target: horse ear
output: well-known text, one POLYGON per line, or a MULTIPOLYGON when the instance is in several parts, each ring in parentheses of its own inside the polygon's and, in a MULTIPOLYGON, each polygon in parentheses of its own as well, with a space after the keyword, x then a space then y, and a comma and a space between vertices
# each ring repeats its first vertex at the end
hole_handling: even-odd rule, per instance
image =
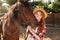
POLYGON ((17 4, 13 11, 13 18, 16 19, 18 15, 18 9, 17 4))

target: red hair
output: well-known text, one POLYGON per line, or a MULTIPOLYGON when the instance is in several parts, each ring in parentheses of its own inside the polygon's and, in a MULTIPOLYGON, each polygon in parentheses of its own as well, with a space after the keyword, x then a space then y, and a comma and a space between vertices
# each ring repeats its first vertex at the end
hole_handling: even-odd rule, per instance
POLYGON ((35 8, 33 12, 35 15, 37 12, 41 12, 42 17, 39 23, 39 26, 38 31, 41 32, 42 32, 42 30, 44 29, 45 21, 46 17, 47 19, 47 12, 42 8, 35 8))

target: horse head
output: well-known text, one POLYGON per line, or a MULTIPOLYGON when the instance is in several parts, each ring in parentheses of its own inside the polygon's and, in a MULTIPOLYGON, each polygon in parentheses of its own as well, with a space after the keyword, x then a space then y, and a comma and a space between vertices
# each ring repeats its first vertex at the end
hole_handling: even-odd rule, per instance
POLYGON ((13 11, 14 15, 12 16, 16 19, 17 18, 21 21, 27 25, 31 24, 32 23, 33 25, 34 22, 37 23, 37 21, 34 15, 33 14, 33 10, 31 8, 30 4, 26 1, 22 2, 23 1, 21 0, 22 1, 18 3, 17 4, 14 10, 13 11))

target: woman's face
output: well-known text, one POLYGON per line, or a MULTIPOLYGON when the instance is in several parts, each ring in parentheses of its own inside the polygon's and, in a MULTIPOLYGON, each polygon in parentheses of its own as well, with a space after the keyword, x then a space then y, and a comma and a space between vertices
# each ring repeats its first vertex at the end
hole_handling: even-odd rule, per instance
POLYGON ((41 12, 38 12, 34 14, 38 22, 40 22, 40 21, 42 17, 42 16, 41 12))

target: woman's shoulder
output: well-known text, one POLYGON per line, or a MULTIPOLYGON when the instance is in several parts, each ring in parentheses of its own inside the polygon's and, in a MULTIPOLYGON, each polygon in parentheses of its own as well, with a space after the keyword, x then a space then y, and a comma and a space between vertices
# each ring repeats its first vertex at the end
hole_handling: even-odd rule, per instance
POLYGON ((43 27, 44 29, 47 28, 45 24, 43 27))

